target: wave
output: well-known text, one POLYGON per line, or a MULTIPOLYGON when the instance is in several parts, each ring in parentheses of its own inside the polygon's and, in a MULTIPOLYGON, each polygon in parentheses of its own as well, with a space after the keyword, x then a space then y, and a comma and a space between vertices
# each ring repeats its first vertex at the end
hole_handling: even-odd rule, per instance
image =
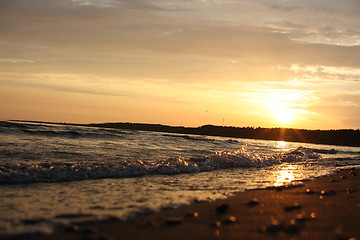
POLYGON ((61 137, 74 139, 81 138, 117 138, 121 137, 126 134, 131 134, 130 132, 126 132, 117 130, 96 128, 81 127, 77 126, 76 127, 68 126, 57 126, 44 124, 26 123, 12 122, 4 121, 0 121, 0 133, 16 133, 25 134, 33 136, 50 137, 61 137))
POLYGON ((163 134, 161 135, 167 137, 182 138, 187 140, 196 141, 202 141, 211 142, 215 141, 215 139, 207 138, 198 136, 188 135, 183 135, 167 134, 163 134))
POLYGON ((333 149, 329 149, 331 150, 327 149, 320 149, 308 148, 310 149, 314 152, 324 154, 336 154, 340 151, 333 149))
POLYGON ((51 163, 29 164, 24 163, 18 164, 8 164, 0 165, 0 184, 12 184, 42 182, 58 182, 108 178, 121 178, 138 177, 146 175, 157 175, 161 174, 168 175, 191 173, 205 172, 223 169, 236 168, 247 168, 254 167, 258 168, 275 165, 286 162, 306 162, 310 160, 317 160, 322 159, 320 155, 310 149, 300 148, 285 153, 270 155, 262 155, 246 151, 242 149, 232 152, 227 151, 219 152, 198 158, 171 158, 150 163, 141 161, 126 161, 114 163, 51 163))
POLYGON ((76 131, 56 131, 46 130, 42 131, 40 130, 36 131, 28 130, 21 130, 25 133, 30 135, 34 135, 50 137, 60 137, 75 138, 79 138, 83 136, 82 134, 76 131))
POLYGON ((29 124, 14 122, 4 121, 0 121, 0 127, 3 128, 13 128, 22 129, 26 129, 30 128, 29 124))
POLYGON ((62 137, 75 139, 78 138, 121 138, 123 134, 127 134, 128 133, 117 131, 116 133, 96 132, 81 132, 72 130, 66 131, 67 130, 62 131, 58 131, 44 130, 46 131, 39 130, 35 131, 29 130, 22 130, 23 132, 28 134, 31 135, 49 137, 62 137))
POLYGON ((321 149, 311 148, 307 148, 316 153, 331 155, 341 154, 354 155, 360 155, 360 152, 356 151, 344 150, 337 150, 333 148, 331 149, 321 149))

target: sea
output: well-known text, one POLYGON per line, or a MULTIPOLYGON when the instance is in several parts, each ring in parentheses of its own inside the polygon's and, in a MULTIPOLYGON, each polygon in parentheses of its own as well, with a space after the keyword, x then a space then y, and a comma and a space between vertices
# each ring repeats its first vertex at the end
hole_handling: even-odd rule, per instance
POLYGON ((360 166, 360 147, 355 147, 235 138, 141 131, 16 121, 0 121, 0 238, 37 234, 50 234, 57 230, 85 221, 105 221, 109 219, 125 219, 141 214, 147 214, 196 202, 209 201, 224 198, 245 190, 280 186, 296 186, 317 177, 331 174, 340 169, 360 166))

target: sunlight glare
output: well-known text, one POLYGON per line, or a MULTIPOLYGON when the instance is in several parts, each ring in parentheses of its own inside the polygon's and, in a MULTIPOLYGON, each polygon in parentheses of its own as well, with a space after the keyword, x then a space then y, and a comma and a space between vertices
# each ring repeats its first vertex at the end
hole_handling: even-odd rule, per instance
POLYGON ((279 148, 285 148, 287 146, 287 142, 283 141, 277 141, 276 143, 276 147, 279 148))
POLYGON ((292 166, 290 165, 276 172, 274 172, 274 186, 280 186, 289 184, 293 181, 295 180, 295 171, 296 169, 292 166))
POLYGON ((295 117, 295 115, 292 110, 285 107, 280 104, 279 104, 273 108, 274 114, 275 119, 281 124, 287 124, 291 122, 295 117))
POLYGON ((299 102, 303 97, 301 92, 296 91, 289 89, 271 89, 264 93, 263 97, 264 105, 268 110, 271 117, 276 120, 276 122, 282 125, 286 125, 293 122, 297 117, 298 113, 300 113, 304 105, 299 102))

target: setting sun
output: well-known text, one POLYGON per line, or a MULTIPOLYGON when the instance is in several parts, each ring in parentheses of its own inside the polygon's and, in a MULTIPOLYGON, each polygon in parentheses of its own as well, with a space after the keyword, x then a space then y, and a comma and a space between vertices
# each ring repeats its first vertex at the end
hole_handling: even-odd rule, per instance
POLYGON ((265 90, 261 89, 265 92, 258 95, 258 99, 259 98, 263 107, 267 113, 268 118, 272 120, 276 125, 286 126, 292 124, 296 121, 298 122, 303 120, 300 118, 304 117, 304 114, 308 114, 308 112, 306 109, 307 105, 307 100, 308 96, 303 92, 291 89, 271 89, 265 90))
POLYGON ((282 106, 277 106, 275 107, 274 108, 274 116, 278 123, 283 124, 287 124, 291 122, 295 117, 295 113, 292 110, 282 106))

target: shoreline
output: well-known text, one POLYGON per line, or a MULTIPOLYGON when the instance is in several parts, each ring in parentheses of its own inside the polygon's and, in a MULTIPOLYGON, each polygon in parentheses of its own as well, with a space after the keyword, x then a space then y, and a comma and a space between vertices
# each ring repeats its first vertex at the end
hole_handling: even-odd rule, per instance
POLYGON ((82 124, 72 123, 50 122, 23 120, 6 120, 12 122, 36 123, 45 124, 50 124, 70 126, 93 127, 112 129, 134 130, 165 133, 188 134, 201 136, 224 137, 259 140, 278 141, 294 142, 299 143, 320 144, 337 146, 360 147, 360 144, 356 141, 360 136, 360 130, 358 129, 316 130, 290 128, 278 127, 273 128, 253 127, 242 127, 226 126, 206 125, 195 127, 173 126, 158 124, 141 123, 119 122, 93 123, 82 124))
POLYGON ((124 221, 115 218, 105 222, 96 222, 82 223, 49 235, 24 237, 20 239, 41 240, 50 239, 101 239, 105 240, 120 239, 262 239, 335 239, 360 239, 360 231, 359 227, 360 219, 360 167, 351 169, 342 170, 332 175, 320 177, 313 180, 304 182, 304 186, 292 187, 278 187, 263 189, 251 190, 236 194, 226 199, 217 200, 212 202, 201 202, 183 206, 175 209, 168 209, 152 214, 135 216, 124 221))

